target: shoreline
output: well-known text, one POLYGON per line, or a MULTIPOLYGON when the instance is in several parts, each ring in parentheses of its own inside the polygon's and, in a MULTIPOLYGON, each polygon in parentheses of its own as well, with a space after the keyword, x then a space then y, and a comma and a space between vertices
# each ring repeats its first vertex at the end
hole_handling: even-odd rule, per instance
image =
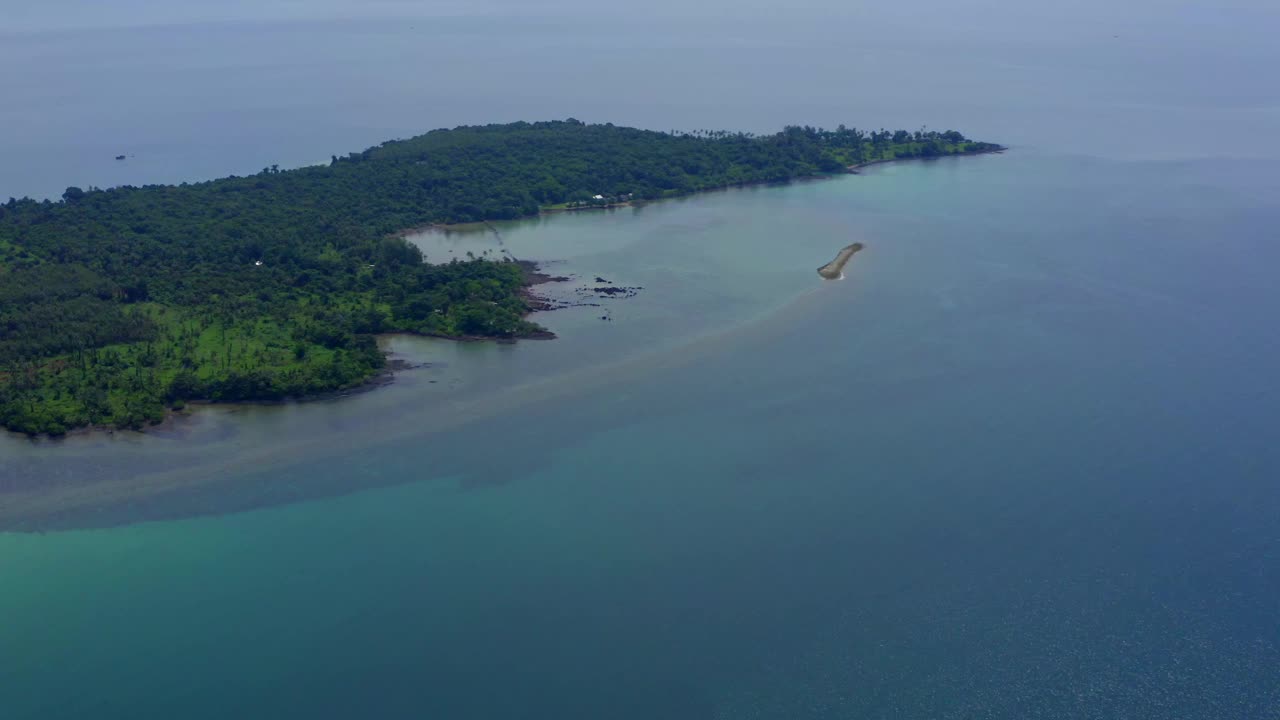
MULTIPOLYGON (((57 443, 76 438, 96 436, 113 436, 125 434, 152 435, 176 431, 178 425, 190 418, 196 410, 242 406, 255 406, 268 407, 333 401, 373 391, 393 384, 397 373, 425 366, 386 356, 387 362, 385 366, 367 379, 349 387, 300 396, 226 402, 191 399, 180 408, 167 407, 160 421, 137 429, 123 428, 106 425, 91 425, 74 428, 59 436, 43 434, 30 435, 0 428, 0 433, 33 443, 57 443)), ((559 308, 532 291, 537 285, 565 281, 570 278, 544 273, 536 261, 516 260, 525 273, 525 283, 517 293, 529 306, 528 314, 551 311, 559 308)), ((378 339, 400 336, 431 338, 464 343, 492 342, 499 344, 513 344, 521 340, 553 340, 558 336, 546 329, 523 335, 505 337, 409 332, 380 333, 373 336, 378 339)))
POLYGON ((951 153, 928 157, 921 156, 888 158, 869 161, 846 166, 843 172, 820 173, 777 181, 758 181, 726 184, 660 198, 632 200, 602 205, 590 205, 570 208, 560 207, 541 208, 537 214, 502 220, 486 220, 455 223, 432 223, 396 232, 392 236, 401 237, 430 231, 447 232, 494 231, 493 222, 516 222, 567 213, 614 210, 623 208, 636 207, 673 200, 683 199, 703 194, 727 190, 770 186, 830 179, 846 175, 859 175, 861 170, 875 166, 902 162, 927 161, 1006 153, 1010 148, 1006 146, 998 146, 994 148, 951 153))
MULTIPOLYGON (((33 442, 60 442, 71 438, 97 435, 138 434, 144 435, 162 433, 172 430, 195 410, 242 405, 276 406, 298 403, 305 404, 335 400, 372 391, 393 384, 397 373, 413 367, 389 357, 387 365, 374 375, 351 387, 301 396, 233 402, 190 401, 181 408, 166 408, 162 421, 136 429, 100 425, 75 428, 60 436, 31 435, 0 429, 5 434, 33 442)), ((847 174, 859 174, 860 170, 872 166, 907 161, 931 160, 1002 153, 1009 149, 1005 145, 994 148, 929 157, 888 158, 847 166, 845 172, 818 174, 782 181, 746 182, 708 188, 652 200, 638 200, 601 206, 591 206, 540 210, 539 214, 515 219, 524 220, 570 212, 638 207, 653 203, 687 198, 701 194, 743 188, 777 185, 835 178, 847 174)), ((516 292, 529 306, 529 313, 553 311, 559 307, 530 290, 538 285, 565 281, 570 278, 544 273, 537 261, 513 260, 525 271, 525 284, 516 292)), ((432 338, 464 343, 492 342, 498 344, 513 344, 521 340, 551 340, 557 337, 549 329, 525 335, 502 337, 407 332, 385 333, 374 336, 380 338, 399 335, 432 338)), ((490 220, 454 224, 434 223, 408 228, 392 233, 392 237, 403 237, 424 232, 482 231, 497 232, 490 220)))
POLYGON ((859 174, 862 169, 878 165, 912 161, 929 161, 943 159, 951 157, 966 157, 993 154, 1002 154, 1008 150, 1008 146, 998 146, 990 149, 975 150, 928 157, 921 156, 917 157, 888 158, 870 161, 847 166, 848 174, 859 174))

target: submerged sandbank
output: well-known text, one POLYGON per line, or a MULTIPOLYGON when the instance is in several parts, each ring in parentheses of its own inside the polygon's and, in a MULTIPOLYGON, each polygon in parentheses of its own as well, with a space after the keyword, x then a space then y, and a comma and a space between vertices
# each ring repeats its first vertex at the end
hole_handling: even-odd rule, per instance
MULTIPOLYGON (((190 458, 176 447, 161 462, 145 464, 114 479, 68 480, 47 485, 22 483, 11 492, 0 492, 0 532, 34 532, 115 526, 150 521, 222 514, 345 494, 368 488, 450 476, 465 478, 495 460, 464 454, 454 457, 455 433, 473 431, 477 423, 527 422, 529 410, 552 403, 573 405, 599 392, 613 392, 629 383, 762 338, 792 326, 797 317, 808 313, 806 306, 820 296, 815 287, 742 322, 644 352, 491 391, 441 398, 437 412, 413 415, 411 422, 343 419, 340 434, 301 435, 258 447, 190 458), (436 465, 402 472, 377 472, 354 459, 415 437, 438 444, 441 454, 436 465), (316 461, 323 458, 333 461, 333 475, 302 478, 291 471, 300 460, 316 461)), ((523 426, 522 432, 551 432, 552 424, 538 429, 523 426)), ((512 461, 531 462, 536 459, 515 457, 512 461)), ((137 460, 120 458, 125 467, 137 460)))
POLYGON ((834 259, 830 262, 818 268, 817 272, 822 278, 831 280, 843 278, 843 269, 854 254, 864 249, 864 244, 855 242, 841 249, 834 259))

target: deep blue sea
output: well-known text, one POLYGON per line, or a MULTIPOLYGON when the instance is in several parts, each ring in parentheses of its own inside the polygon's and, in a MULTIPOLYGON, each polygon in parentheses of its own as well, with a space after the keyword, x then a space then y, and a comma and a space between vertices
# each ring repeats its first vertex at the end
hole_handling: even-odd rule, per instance
POLYGON ((500 246, 574 279, 545 289, 566 299, 597 274, 642 290, 637 297, 538 315, 560 339, 499 346, 389 337, 388 350, 419 365, 386 388, 333 402, 206 410, 163 432, 36 441, 0 436, 0 718, 802 719, 1280 718, 1280 286, 1279 89, 1265 81, 1280 15, 1270 4, 1082 3, 1047 9, 996 0, 857 8, 843 4, 591 6, 582 3, 445 5, 262 2, 207 6, 135 1, 12 8, 0 30, 0 195, 57 195, 64 186, 183 181, 304 163, 444 124, 571 116, 647 127, 770 130, 787 123, 949 127, 1012 146, 1007 154, 883 166, 836 179, 727 191, 607 213, 566 215, 414 238, 432 261, 500 246), (813 270, 849 242, 865 243, 841 281, 821 281, 813 270))

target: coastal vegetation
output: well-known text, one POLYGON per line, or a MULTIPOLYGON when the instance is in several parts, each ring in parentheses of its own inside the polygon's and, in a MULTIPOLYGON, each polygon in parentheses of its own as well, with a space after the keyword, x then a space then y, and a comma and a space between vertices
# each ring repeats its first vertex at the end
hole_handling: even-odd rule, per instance
POLYGON ((383 372, 386 362, 373 337, 380 333, 405 332, 449 337, 518 338, 546 333, 524 318, 530 309, 521 292, 526 280, 523 267, 509 258, 435 264, 400 234, 406 229, 430 224, 518 218, 549 208, 600 204, 604 199, 652 200, 716 188, 843 172, 851 166, 884 160, 986 152, 999 146, 967 140, 959 132, 826 130, 794 126, 772 135, 712 132, 656 132, 567 120, 439 130, 332 159, 327 165, 288 170, 271 166, 253 175, 192 184, 66 190, 59 202, 12 198, 0 206, 0 427, 31 434, 58 435, 82 426, 143 427, 191 401, 258 401, 311 396, 356 387, 383 372))

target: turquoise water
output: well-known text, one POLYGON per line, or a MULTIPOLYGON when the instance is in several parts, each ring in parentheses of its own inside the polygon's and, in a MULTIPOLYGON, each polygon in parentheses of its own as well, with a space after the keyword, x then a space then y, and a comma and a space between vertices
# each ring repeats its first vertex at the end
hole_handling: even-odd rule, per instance
POLYGON ((505 242, 522 256, 561 249, 567 273, 645 285, 640 297, 612 304, 615 322, 599 321, 594 309, 546 314, 561 340, 512 346, 450 346, 399 340, 398 352, 447 364, 408 372, 394 386, 337 403, 205 415, 175 437, 77 439, 58 447, 8 441, 0 458, 12 488, 55 477, 70 511, 37 517, 46 526, 118 525, 111 528, 0 536, 0 673, 6 717, 521 717, 750 718, 919 717, 1276 717, 1280 708, 1275 598, 1280 597, 1279 452, 1273 441, 1276 381, 1275 178, 1262 162, 1121 162, 1030 152, 879 168, 861 177, 710 195, 625 213, 582 215, 500 227, 505 242), (69 501, 88 479, 203 478, 212 481, 137 503, 69 501), (841 282, 821 283, 812 270, 851 238, 866 243, 841 282))

